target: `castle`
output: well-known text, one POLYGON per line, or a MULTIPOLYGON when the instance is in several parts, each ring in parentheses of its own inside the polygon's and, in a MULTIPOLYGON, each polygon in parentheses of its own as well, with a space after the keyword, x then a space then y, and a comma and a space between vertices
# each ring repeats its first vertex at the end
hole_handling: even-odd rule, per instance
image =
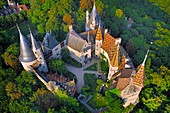
POLYGON ((46 63, 46 59, 53 57, 54 58, 61 58, 60 54, 62 49, 67 47, 70 52, 70 56, 77 61, 83 65, 89 62, 91 58, 95 57, 100 58, 101 53, 105 57, 109 65, 108 80, 112 82, 112 88, 118 88, 121 92, 121 96, 125 101, 124 108, 130 104, 136 104, 138 101, 138 97, 141 90, 144 85, 145 71, 144 73, 145 66, 145 62, 148 55, 149 49, 142 64, 135 70, 131 61, 128 55, 124 49, 120 44, 121 42, 121 38, 115 38, 108 33, 108 30, 103 28, 103 24, 98 14, 95 4, 94 5, 92 11, 90 14, 86 10, 86 15, 85 32, 79 33, 78 35, 71 25, 69 27, 69 31, 66 38, 63 42, 59 43, 51 33, 46 33, 43 42, 37 42, 30 31, 30 42, 24 37, 19 29, 18 29, 20 36, 20 54, 19 59, 21 63, 26 71, 32 71, 32 69, 37 69, 41 72, 48 73, 48 68, 46 63))

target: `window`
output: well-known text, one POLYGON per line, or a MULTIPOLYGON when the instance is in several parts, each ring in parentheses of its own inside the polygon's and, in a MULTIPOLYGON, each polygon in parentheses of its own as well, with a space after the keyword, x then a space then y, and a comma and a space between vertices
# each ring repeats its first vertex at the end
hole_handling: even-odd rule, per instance
POLYGON ((60 53, 55 54, 58 56, 59 54, 60 53))

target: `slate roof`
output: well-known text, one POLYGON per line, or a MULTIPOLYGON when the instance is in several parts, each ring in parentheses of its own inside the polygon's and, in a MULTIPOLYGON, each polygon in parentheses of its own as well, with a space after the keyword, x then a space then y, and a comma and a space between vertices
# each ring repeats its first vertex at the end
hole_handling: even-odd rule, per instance
POLYGON ((33 36, 32 32, 30 30, 30 35, 32 47, 32 49, 38 50, 36 49, 41 48, 39 47, 37 42, 33 36))
POLYGON ((46 48, 52 49, 57 45, 60 43, 55 39, 55 36, 50 33, 47 32, 43 40, 42 45, 48 47, 46 48))
POLYGON ((36 60, 35 56, 32 51, 30 47, 29 46, 28 42, 24 36, 21 32, 19 28, 18 29, 20 37, 20 51, 19 60, 22 62, 30 62, 36 60))
POLYGON ((95 2, 91 13, 90 16, 90 18, 88 23, 87 26, 90 27, 90 23, 91 24, 94 19, 96 23, 94 24, 99 25, 100 24, 99 21, 100 23, 100 18, 97 11, 95 4, 95 2))
POLYGON ((73 49, 79 52, 82 52, 83 50, 84 44, 87 42, 79 36, 74 30, 70 31, 68 34, 67 41, 67 45, 73 49))

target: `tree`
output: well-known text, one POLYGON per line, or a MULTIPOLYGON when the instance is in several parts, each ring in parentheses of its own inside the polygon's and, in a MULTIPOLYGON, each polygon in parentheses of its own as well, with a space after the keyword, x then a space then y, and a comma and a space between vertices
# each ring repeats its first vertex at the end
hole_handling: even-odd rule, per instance
POLYGON ((68 25, 72 25, 74 22, 74 20, 70 14, 66 13, 67 14, 64 14, 63 18, 63 22, 64 22, 68 25))
POLYGON ((53 59, 55 58, 51 59, 48 61, 48 63, 49 69, 53 72, 59 72, 61 74, 66 74, 67 72, 67 70, 65 66, 63 61, 59 59, 53 59))
POLYGON ((7 4, 7 1, 5 0, 1 0, 0 3, 0 8, 1 8, 7 4))
POLYGON ((38 89, 33 95, 33 97, 31 99, 32 102, 34 102, 44 110, 46 111, 47 110, 50 108, 52 108, 58 105, 56 98, 54 95, 54 94, 47 90, 42 89, 38 89))
POLYGON ((8 82, 6 86, 6 89, 5 89, 8 96, 13 100, 20 98, 23 94, 19 89, 18 89, 16 84, 11 82, 8 82))
POLYGON ((15 79, 18 85, 18 89, 24 93, 25 95, 29 96, 34 92, 32 91, 36 90, 37 86, 36 88, 37 83, 35 77, 34 79, 34 74, 26 72, 27 71, 22 71, 22 73, 17 77, 15 78, 17 79, 15 79))
POLYGON ((83 10, 91 9, 93 5, 92 2, 93 4, 94 0, 80 0, 80 8, 83 10))
POLYGON ((69 57, 70 55, 70 51, 67 49, 69 48, 65 48, 61 50, 61 55, 63 59, 65 59, 69 57))
POLYGON ((122 17, 123 13, 124 12, 120 9, 116 9, 116 16, 120 18, 122 17))
POLYGON ((2 56, 4 59, 6 65, 11 67, 17 70, 20 70, 21 66, 19 62, 18 55, 19 57, 19 48, 17 44, 15 43, 16 44, 11 44, 6 50, 2 56))

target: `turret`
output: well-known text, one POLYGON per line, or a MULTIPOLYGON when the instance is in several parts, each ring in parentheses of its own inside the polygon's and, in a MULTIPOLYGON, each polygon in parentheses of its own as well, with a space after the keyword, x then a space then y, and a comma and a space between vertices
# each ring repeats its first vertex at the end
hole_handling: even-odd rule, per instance
POLYGON ((28 30, 30 30, 30 34, 32 47, 32 51, 35 53, 36 50, 40 48, 37 43, 37 42, 33 36, 33 35, 30 29, 28 30))
POLYGON ((133 84, 143 87, 144 85, 145 71, 145 63, 149 53, 149 49, 146 54, 142 64, 138 66, 136 74, 133 81, 133 84))
POLYGON ((32 32, 31 31, 30 29, 31 42, 32 46, 32 50, 37 59, 39 65, 39 69, 38 67, 39 71, 44 72, 48 72, 48 70, 46 62, 42 51, 37 42, 33 36, 32 32))
POLYGON ((30 62, 36 60, 36 59, 32 51, 29 46, 28 42, 24 36, 21 32, 18 26, 18 29, 20 37, 20 53, 19 60, 22 62, 30 62))
POLYGON ((37 66, 36 62, 37 62, 36 58, 31 49, 29 46, 28 42, 24 36, 21 32, 19 28, 20 27, 17 27, 19 32, 20 38, 20 52, 19 59, 21 63, 26 71, 33 71, 29 69, 31 69, 30 66, 32 67, 36 67, 37 66))
POLYGON ((99 26, 97 30, 97 33, 95 39, 95 54, 97 58, 98 56, 99 58, 101 49, 102 43, 102 32, 100 26, 99 26))
MULTIPOLYGON (((90 14, 90 18, 88 18, 88 14, 89 15, 87 11, 86 14, 86 31, 88 31, 90 29, 94 30, 95 29, 99 26, 99 23, 100 19, 98 15, 97 9, 96 8, 95 3, 94 3, 92 11, 90 14)), ((100 22, 100 24, 101 24, 101 23, 100 22)))

